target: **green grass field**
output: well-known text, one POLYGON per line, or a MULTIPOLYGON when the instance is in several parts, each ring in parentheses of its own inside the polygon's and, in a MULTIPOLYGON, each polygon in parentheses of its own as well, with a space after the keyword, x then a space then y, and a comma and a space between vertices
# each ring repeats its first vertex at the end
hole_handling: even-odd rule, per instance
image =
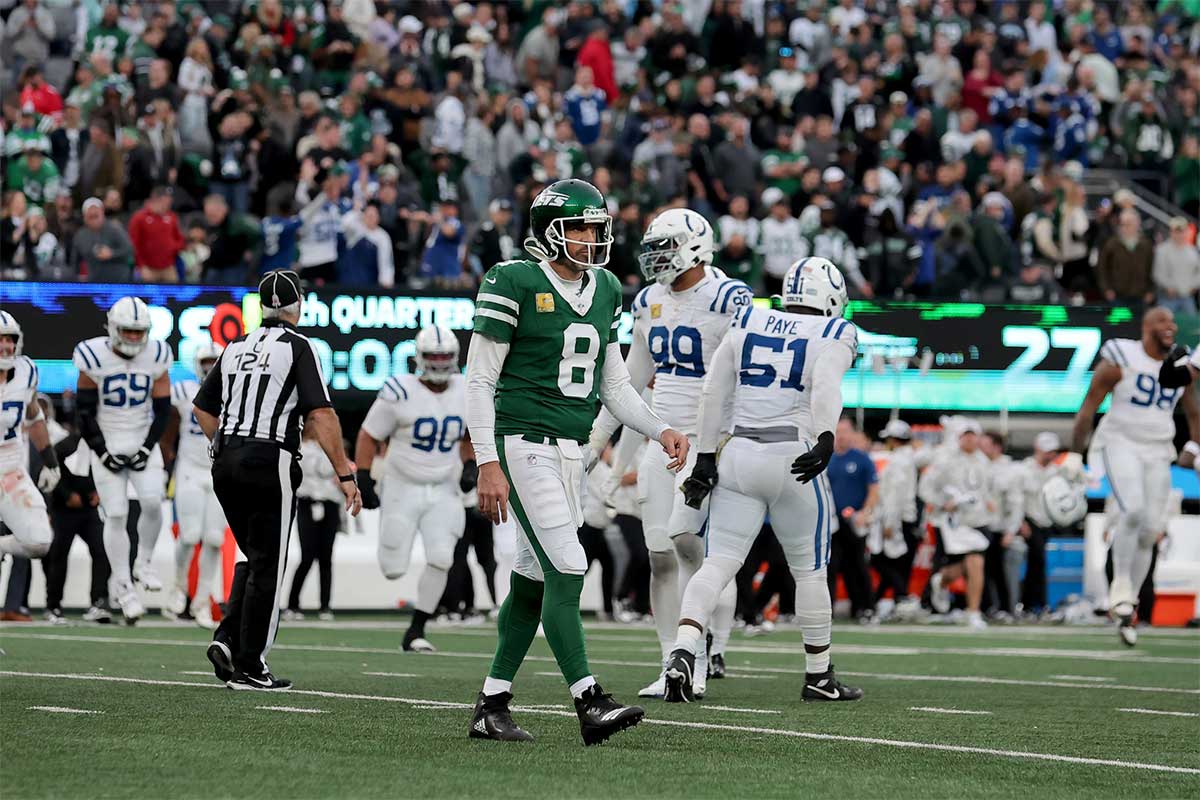
MULTIPOLYGON (((1135 651, 1121 650, 1111 629, 995 627, 981 634, 935 627, 836 628, 833 658, 842 678, 867 690, 860 703, 804 704, 798 699, 804 664, 800 635, 790 629, 751 639, 735 633, 728 655, 731 679, 712 682, 705 702, 681 706, 649 701, 646 722, 597 748, 583 748, 569 698, 544 639, 538 639, 517 681, 515 717, 538 741, 528 746, 468 740, 470 709, 487 668, 495 639, 492 626, 429 628, 441 654, 412 656, 397 650, 403 622, 361 617, 328 624, 283 624, 271 664, 277 674, 295 680, 296 691, 275 695, 230 691, 214 680, 204 655, 206 632, 183 624, 50 627, 26 625, 0 627, 0 793, 4 798, 199 797, 696 797, 1192 797, 1200 797, 1200 635, 1182 631, 1149 631, 1135 651)), ((658 648, 651 628, 590 624, 589 647, 594 672, 606 688, 628 703, 653 674, 658 648)))

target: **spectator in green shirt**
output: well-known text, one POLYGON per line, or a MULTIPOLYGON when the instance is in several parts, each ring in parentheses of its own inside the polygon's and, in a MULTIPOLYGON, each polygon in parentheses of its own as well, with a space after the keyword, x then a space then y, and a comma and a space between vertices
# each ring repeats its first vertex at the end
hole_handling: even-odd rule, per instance
POLYGON ((46 157, 34 141, 26 141, 24 156, 10 161, 7 172, 7 188, 14 189, 22 191, 31 205, 42 206, 53 201, 57 195, 60 183, 58 170, 52 160, 46 157))

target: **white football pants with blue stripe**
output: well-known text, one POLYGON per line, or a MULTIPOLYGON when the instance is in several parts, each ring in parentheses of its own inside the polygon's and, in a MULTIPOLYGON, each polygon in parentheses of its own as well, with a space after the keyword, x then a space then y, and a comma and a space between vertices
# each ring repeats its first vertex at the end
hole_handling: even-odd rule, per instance
POLYGON ((1165 532, 1167 506, 1171 488, 1170 459, 1164 449, 1131 442, 1110 434, 1099 441, 1094 441, 1088 457, 1089 470, 1100 471, 1107 476, 1118 511, 1118 517, 1112 540, 1113 577, 1109 598, 1110 608, 1123 604, 1136 605, 1141 586, 1147 576, 1158 536, 1165 532))
POLYGON ((788 442, 761 443, 734 436, 721 451, 718 462, 718 482, 711 496, 708 534, 708 552, 703 566, 687 585, 680 618, 706 625, 721 591, 744 564, 769 512, 773 529, 796 582, 796 611, 807 648, 820 648, 825 654, 829 645, 832 607, 826 581, 833 503, 825 475, 803 485, 789 471, 795 458, 810 449, 807 443, 788 442))

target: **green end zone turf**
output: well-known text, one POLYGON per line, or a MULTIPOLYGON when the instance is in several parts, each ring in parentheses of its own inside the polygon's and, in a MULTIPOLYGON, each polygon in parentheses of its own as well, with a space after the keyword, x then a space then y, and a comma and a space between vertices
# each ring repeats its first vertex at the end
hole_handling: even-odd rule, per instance
MULTIPOLYGON (((283 694, 232 692, 215 682, 204 655, 206 633, 187 625, 46 627, 25 625, 0 627, 0 792, 6 800, 31 797, 295 798, 442 797, 890 797, 1200 797, 1200 635, 1181 631, 1145 632, 1136 650, 1121 649, 1111 629, 998 628, 974 636, 956 628, 835 628, 833 659, 841 678, 868 693, 861 703, 804 704, 798 701, 804 669, 802 639, 793 629, 750 639, 735 633, 727 656, 730 679, 710 682, 706 701, 688 706, 646 701, 647 721, 598 748, 583 748, 568 694, 544 639, 537 639, 515 685, 515 717, 538 741, 518 746, 467 740, 470 711, 494 650, 494 628, 430 626, 439 655, 403 654, 398 646, 405 622, 346 617, 331 625, 283 624, 270 666, 298 688, 283 694)), ((627 703, 654 675, 659 646, 649 628, 588 625, 591 665, 605 688, 627 703)))

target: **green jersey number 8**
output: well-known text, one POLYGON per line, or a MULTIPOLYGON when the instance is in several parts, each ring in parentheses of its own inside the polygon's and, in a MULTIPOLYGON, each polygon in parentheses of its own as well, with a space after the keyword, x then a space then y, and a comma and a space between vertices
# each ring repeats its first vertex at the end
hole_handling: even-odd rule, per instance
POLYGON ((597 330, 592 325, 576 322, 566 327, 563 333, 564 341, 559 370, 558 383, 560 390, 564 396, 575 398, 588 398, 593 390, 596 361, 600 346, 597 330))

